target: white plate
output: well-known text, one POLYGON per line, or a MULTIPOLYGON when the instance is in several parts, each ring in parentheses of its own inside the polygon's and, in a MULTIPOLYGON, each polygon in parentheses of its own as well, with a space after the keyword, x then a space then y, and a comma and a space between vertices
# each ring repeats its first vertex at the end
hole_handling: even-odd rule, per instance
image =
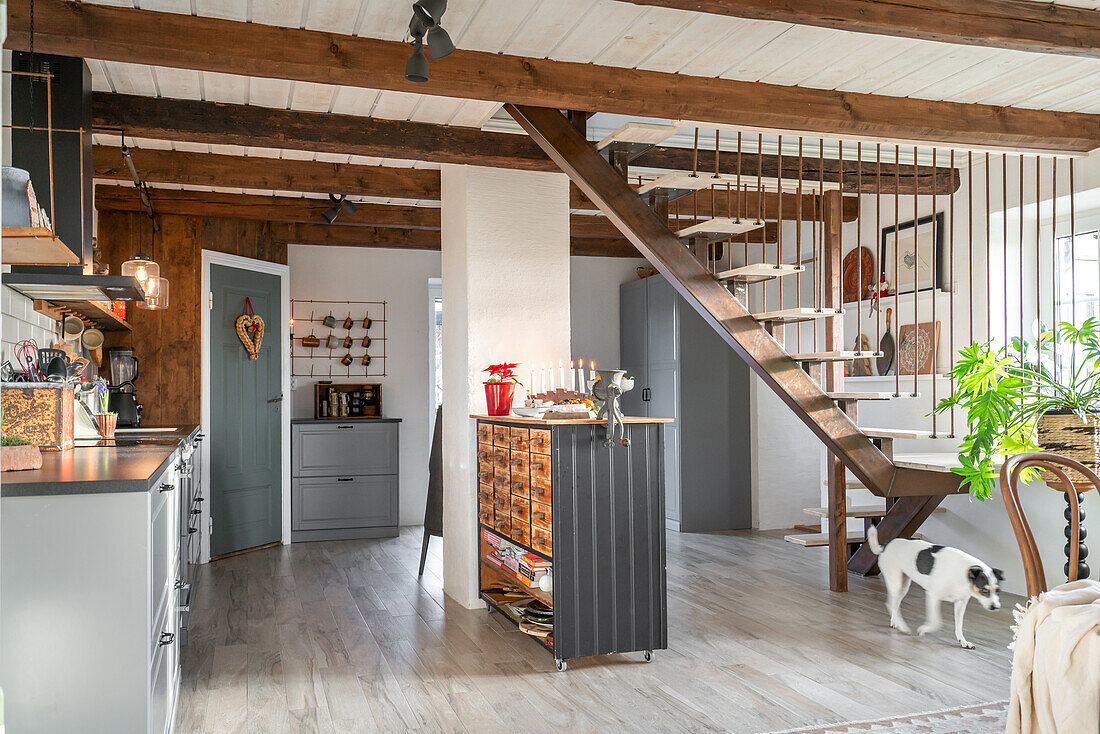
POLYGON ((513 407, 513 412, 520 417, 537 418, 544 414, 549 409, 546 407, 534 407, 530 408, 526 407, 513 407))

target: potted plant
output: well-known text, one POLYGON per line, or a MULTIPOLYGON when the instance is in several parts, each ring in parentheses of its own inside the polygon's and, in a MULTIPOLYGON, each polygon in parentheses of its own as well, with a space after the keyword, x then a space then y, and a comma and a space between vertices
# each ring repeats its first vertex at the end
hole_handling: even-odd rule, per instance
MULTIPOLYGON (((21 437, 6 435, 0 437, 0 471, 11 471, 37 469, 41 468, 43 461, 39 447, 21 437)), ((2 422, 2 413, 0 413, 0 422, 2 422)))
MULTIPOLYGON (((960 468, 954 469, 974 497, 983 501, 991 496, 997 477, 997 456, 1043 450, 1066 456, 1095 469, 1100 463, 1100 418, 1097 411, 1100 398, 1100 320, 1090 317, 1079 328, 1068 322, 1059 324, 1057 341, 1053 330, 1042 329, 1034 344, 1015 337, 1008 346, 997 347, 991 343, 964 346, 952 371, 956 381, 955 395, 941 401, 933 412, 940 413, 956 407, 964 409, 969 430, 959 447, 960 468), (1053 374, 1057 352, 1070 357, 1068 374, 1053 374)), ((1038 475, 1032 469, 1024 478, 1030 480, 1038 475)))
POLYGON ((98 378, 95 384, 94 397, 96 408, 95 417, 102 439, 113 439, 116 432, 118 413, 108 411, 109 397, 109 392, 107 384, 103 378, 98 378))
POLYGON ((497 417, 510 415, 513 404, 515 387, 519 383, 515 373, 516 363, 502 363, 488 366, 484 371, 490 373, 490 377, 484 382, 488 415, 497 417))

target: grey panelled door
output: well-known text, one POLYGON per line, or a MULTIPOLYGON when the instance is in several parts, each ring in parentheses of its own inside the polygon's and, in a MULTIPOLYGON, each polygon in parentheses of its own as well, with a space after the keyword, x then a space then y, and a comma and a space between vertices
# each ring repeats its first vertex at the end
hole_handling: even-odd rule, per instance
POLYGON ((281 540, 281 412, 282 408, 280 280, 278 276, 211 264, 210 283, 213 305, 210 321, 211 386, 210 433, 211 490, 209 496, 213 532, 209 541, 212 557, 281 540), (264 319, 265 329, 258 358, 252 361, 236 332, 236 319, 245 313, 247 297, 255 313, 264 319))

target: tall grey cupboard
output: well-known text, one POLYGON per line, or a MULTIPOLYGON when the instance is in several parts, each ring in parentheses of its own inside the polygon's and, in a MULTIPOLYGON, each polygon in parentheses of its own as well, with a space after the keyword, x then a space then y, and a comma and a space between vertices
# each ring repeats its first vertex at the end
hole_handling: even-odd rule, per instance
POLYGON ((666 527, 679 531, 696 532, 751 528, 750 372, 747 366, 690 305, 689 306, 661 275, 623 283, 620 288, 620 366, 636 379, 635 388, 623 396, 623 411, 628 415, 674 418, 665 428, 664 455, 666 498, 666 527))

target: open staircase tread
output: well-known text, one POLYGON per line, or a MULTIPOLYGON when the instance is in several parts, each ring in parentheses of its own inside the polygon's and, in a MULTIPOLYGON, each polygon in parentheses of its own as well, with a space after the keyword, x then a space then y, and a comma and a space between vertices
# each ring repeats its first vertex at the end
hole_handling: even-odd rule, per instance
POLYGON ((749 283, 756 283, 787 275, 804 272, 805 267, 791 264, 774 264, 760 262, 718 272, 715 277, 720 281, 735 281, 749 283))
POLYGON ((830 392, 826 394, 833 400, 854 401, 880 401, 894 399, 896 396, 891 392, 830 392))
MULTIPOLYGON (((884 502, 880 504, 852 505, 847 505, 845 513, 848 518, 866 518, 885 517, 887 510, 884 502)), ((829 508, 821 507, 817 508, 804 508, 803 512, 808 515, 821 518, 826 518, 830 515, 829 508)), ((945 508, 938 507, 933 511, 938 513, 945 512, 945 508)))
POLYGON ((764 223, 751 218, 737 219, 726 217, 716 217, 696 223, 681 229, 675 233, 678 238, 686 238, 701 235, 721 235, 722 237, 750 232, 764 227, 764 223))
POLYGON ((759 313, 752 316, 758 321, 765 322, 771 321, 776 322, 793 323, 843 315, 843 309, 816 309, 812 307, 795 307, 759 313))
POLYGON ((946 432, 938 432, 934 436, 929 429, 906 429, 890 428, 868 427, 860 427, 860 430, 866 435, 872 438, 895 439, 944 439, 950 437, 946 432))
MULTIPOLYGON (((897 467, 949 473, 952 469, 962 467, 956 453, 898 453, 894 455, 893 462, 897 467)), ((993 466, 998 469, 1004 462, 1004 456, 993 456, 993 466)))
POLYGON ((601 150, 615 142, 632 143, 638 143, 648 145, 656 145, 666 140, 676 134, 679 128, 674 125, 656 123, 634 122, 627 122, 614 131, 603 138, 597 145, 597 149, 601 150))
MULTIPOLYGON (((817 547, 826 546, 830 543, 828 533, 811 533, 809 534, 792 534, 783 536, 785 541, 808 547, 817 547)), ((862 543, 866 540, 863 532, 848 532, 846 539, 847 544, 862 543)), ((920 534, 912 534, 909 539, 924 539, 920 534)))
POLYGON ((795 361, 804 362, 833 362, 875 358, 882 356, 882 352, 839 350, 841 351, 794 353, 790 355, 795 361))

